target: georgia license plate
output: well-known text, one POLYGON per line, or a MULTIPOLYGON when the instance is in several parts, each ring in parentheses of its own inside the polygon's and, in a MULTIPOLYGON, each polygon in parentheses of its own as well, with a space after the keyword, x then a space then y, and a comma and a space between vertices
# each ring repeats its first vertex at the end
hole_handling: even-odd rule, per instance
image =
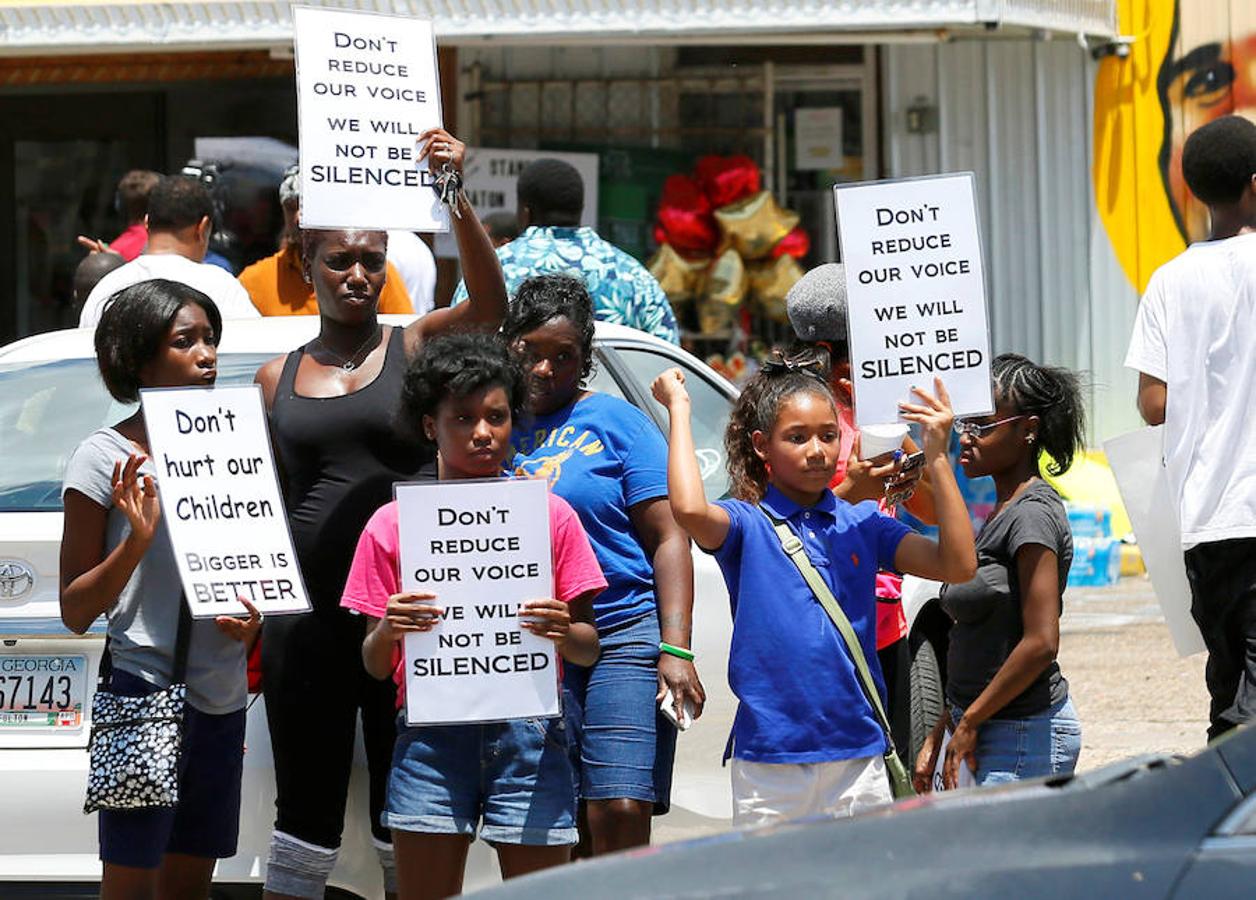
POLYGON ((86 695, 86 657, 78 655, 0 655, 0 728, 73 728, 83 724, 83 707, 86 695))

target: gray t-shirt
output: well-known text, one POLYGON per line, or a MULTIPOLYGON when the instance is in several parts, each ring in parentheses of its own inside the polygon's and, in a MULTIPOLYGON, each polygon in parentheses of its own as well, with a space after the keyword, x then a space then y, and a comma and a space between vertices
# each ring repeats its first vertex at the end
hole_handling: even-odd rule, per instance
MULTIPOLYGON (((154 539, 107 615, 113 666, 158 686, 166 686, 172 678, 181 596, 180 580, 164 516, 160 520, 154 539)), ((193 621, 187 664, 188 702, 202 712, 219 715, 242 709, 247 701, 246 661, 243 643, 224 636, 212 619, 193 621)), ((115 462, 124 461, 135 449, 131 442, 110 427, 95 432, 78 446, 67 465, 62 491, 75 490, 107 510, 105 551, 106 555, 123 541, 131 528, 124 514, 112 505, 112 474, 115 462)), ((150 459, 140 469, 141 474, 157 475, 150 459)))
MULTIPOLYGON (((984 525, 976 540, 978 569, 975 577, 967 583, 944 586, 940 603, 955 623, 950 632, 946 694, 951 703, 966 708, 983 692, 1023 636, 1022 608, 1016 554, 1023 546, 1040 545, 1056 553, 1061 601, 1073 555, 1072 537, 1061 497, 1046 483, 1038 480, 984 525)), ((1067 697, 1068 684, 1054 660, 1032 684, 993 716, 998 719, 1022 718, 1039 713, 1067 697)))

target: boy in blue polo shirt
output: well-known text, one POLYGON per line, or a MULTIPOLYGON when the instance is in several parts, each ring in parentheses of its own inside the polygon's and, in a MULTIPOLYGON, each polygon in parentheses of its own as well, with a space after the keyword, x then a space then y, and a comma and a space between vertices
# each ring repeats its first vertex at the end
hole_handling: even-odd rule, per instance
POLYGON ((669 498, 676 520, 702 548, 714 554, 729 588, 734 623, 729 669, 729 682, 740 701, 732 733, 734 814, 737 825, 752 825, 812 814, 848 815, 893 800, 883 759, 888 740, 862 687, 846 643, 783 548, 769 516, 786 523, 850 620, 881 695, 885 695, 875 651, 875 580, 878 569, 891 569, 941 581, 967 581, 977 569, 973 532, 946 453, 953 417, 945 387, 935 379, 935 393, 914 389, 918 402, 901 404, 902 419, 922 425, 927 466, 933 481, 940 536, 936 544, 879 512, 871 500, 853 506, 835 498, 828 486, 839 460, 840 430, 822 359, 809 352, 803 357, 778 358, 766 364, 744 389, 730 419, 725 440, 733 499, 707 503, 695 454, 683 373, 670 369, 653 382, 653 394, 670 415, 669 498))

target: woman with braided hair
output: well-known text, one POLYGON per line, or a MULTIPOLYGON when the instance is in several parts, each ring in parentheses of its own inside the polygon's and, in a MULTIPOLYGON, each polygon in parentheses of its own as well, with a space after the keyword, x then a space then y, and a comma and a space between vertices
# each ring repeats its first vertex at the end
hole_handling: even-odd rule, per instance
POLYGON ((1068 469, 1084 441, 1084 415, 1078 378, 1069 370, 1039 366, 1020 355, 1005 354, 995 358, 992 368, 996 406, 992 415, 955 421, 961 437, 960 463, 968 477, 993 476, 997 493, 997 505, 977 537, 978 570, 972 581, 944 586, 940 603, 955 622, 950 633, 946 693, 948 706, 918 755, 915 776, 918 791, 930 789, 944 731, 952 730, 943 765, 943 787, 956 787, 962 765, 967 765, 979 786, 1074 771, 1081 748, 1080 726, 1057 661, 1062 598, 1073 553, 1069 523, 1060 497, 1040 476, 1043 453, 1050 455, 1047 471, 1056 477, 1068 469))

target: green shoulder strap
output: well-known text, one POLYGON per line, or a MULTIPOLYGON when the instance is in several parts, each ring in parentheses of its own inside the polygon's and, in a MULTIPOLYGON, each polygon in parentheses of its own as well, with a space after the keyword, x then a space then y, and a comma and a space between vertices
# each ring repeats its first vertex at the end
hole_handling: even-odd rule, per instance
POLYGON ((859 641, 847 617, 823 578, 808 558, 802 541, 793 532, 787 523, 774 517, 760 508, 771 522, 786 555, 791 559, 844 640, 857 672, 863 689, 885 734, 888 748, 885 759, 895 798, 915 795, 911 780, 898 756, 888 719, 859 641))

